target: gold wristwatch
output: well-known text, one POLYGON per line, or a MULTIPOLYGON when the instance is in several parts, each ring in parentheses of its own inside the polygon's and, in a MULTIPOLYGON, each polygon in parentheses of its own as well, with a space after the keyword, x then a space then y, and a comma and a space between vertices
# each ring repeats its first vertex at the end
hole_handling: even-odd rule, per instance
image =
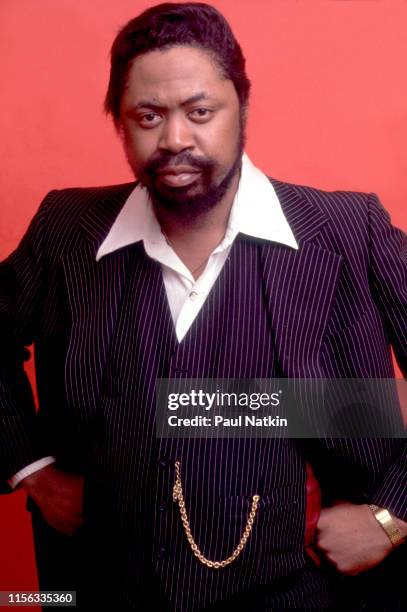
POLYGON ((378 521, 390 540, 393 546, 398 546, 396 545, 401 544, 404 538, 400 530, 395 521, 387 510, 379 507, 373 504, 368 504, 376 520, 378 521))

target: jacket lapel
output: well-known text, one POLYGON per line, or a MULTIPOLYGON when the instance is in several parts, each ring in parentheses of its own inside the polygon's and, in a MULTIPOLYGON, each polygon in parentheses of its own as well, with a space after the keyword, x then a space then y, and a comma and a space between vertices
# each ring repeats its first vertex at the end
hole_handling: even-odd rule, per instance
POLYGON ((343 257, 326 249, 318 244, 318 235, 328 219, 324 213, 301 195, 290 185, 272 180, 284 212, 299 246, 298 250, 274 243, 265 243, 261 248, 261 257, 266 298, 274 333, 277 353, 284 375, 295 378, 323 377, 323 370, 320 361, 320 349, 335 293, 343 257))
POLYGON ((84 236, 93 246, 95 256, 100 245, 108 233, 116 218, 127 199, 136 186, 136 182, 114 186, 106 188, 101 188, 100 197, 95 196, 95 201, 90 204, 84 211, 79 220, 80 225, 84 236))

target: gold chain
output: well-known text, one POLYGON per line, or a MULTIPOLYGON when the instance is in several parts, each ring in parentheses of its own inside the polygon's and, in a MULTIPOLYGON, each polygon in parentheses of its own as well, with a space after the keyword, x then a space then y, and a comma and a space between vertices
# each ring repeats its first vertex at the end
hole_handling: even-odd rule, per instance
POLYGON ((221 561, 213 561, 206 558, 199 549, 192 535, 184 500, 180 475, 180 462, 176 460, 175 465, 176 476, 173 491, 173 502, 178 501, 181 517, 185 533, 194 555, 206 566, 217 569, 225 567, 234 561, 242 551, 246 543, 251 532, 258 507, 260 496, 256 494, 252 496, 252 502, 251 509, 249 513, 245 529, 238 545, 231 555, 227 558, 221 561))

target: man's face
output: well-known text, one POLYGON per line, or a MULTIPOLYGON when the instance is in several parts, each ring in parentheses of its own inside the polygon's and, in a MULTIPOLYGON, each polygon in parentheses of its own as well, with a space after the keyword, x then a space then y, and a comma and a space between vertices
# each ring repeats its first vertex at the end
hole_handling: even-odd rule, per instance
POLYGON ((244 129, 238 96, 231 80, 223 78, 216 63, 202 50, 187 46, 180 46, 169 49, 152 51, 136 58, 130 69, 120 108, 120 121, 127 158, 134 173, 148 188, 153 199, 156 203, 181 214, 195 217, 217 204, 226 192, 240 165, 244 139, 244 129))

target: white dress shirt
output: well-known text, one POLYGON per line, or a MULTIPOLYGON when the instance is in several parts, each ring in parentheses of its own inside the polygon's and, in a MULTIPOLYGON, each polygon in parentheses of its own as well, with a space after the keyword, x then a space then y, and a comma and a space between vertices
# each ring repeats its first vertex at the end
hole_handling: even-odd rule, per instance
MULTIPOLYGON (((237 191, 232 206, 224 238, 210 255, 205 268, 197 281, 167 241, 156 218, 147 189, 139 184, 133 190, 116 218, 108 234, 98 249, 96 256, 97 261, 118 249, 142 240, 147 254, 161 264, 166 293, 178 341, 183 339, 204 303, 228 256, 234 240, 239 233, 266 240, 281 243, 298 250, 298 245, 282 209, 274 188, 266 175, 253 165, 245 153, 242 158, 241 174, 237 191)), ((13 488, 25 477, 56 460, 52 457, 45 457, 23 468, 8 481, 13 488)))

